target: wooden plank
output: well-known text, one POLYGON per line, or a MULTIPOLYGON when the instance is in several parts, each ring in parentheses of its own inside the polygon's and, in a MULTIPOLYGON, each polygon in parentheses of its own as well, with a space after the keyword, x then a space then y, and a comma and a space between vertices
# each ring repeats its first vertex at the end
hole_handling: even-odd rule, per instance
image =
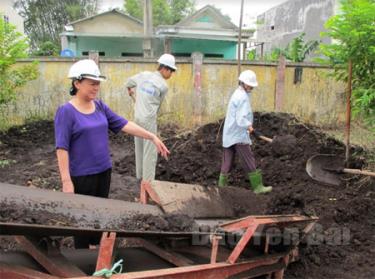
POLYGON ((231 206, 227 206, 221 196, 218 187, 205 187, 200 185, 190 184, 186 184, 162 181, 154 181, 152 184, 152 188, 159 198, 160 204, 164 212, 172 214, 185 214, 194 218, 227 218, 236 216, 231 206))

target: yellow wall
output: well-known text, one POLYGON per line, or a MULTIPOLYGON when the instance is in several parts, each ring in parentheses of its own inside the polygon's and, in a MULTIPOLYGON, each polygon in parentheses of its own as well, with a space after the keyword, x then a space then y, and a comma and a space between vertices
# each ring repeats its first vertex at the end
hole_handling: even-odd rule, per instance
MULTIPOLYGON (((194 94, 192 64, 188 59, 179 61, 178 70, 168 82, 169 86, 169 93, 162 107, 160 119, 161 122, 173 122, 184 127, 189 128, 195 125, 214 121, 224 116, 230 95, 237 86, 237 66, 235 62, 222 62, 205 59, 202 68, 202 90, 200 95, 194 94)), ((326 76, 330 69, 310 66, 303 69, 302 83, 293 85, 294 67, 290 65, 286 68, 285 89, 282 111, 292 113, 304 121, 316 124, 333 126, 344 119, 344 99, 345 86, 326 76)), ((70 97, 68 92, 71 82, 65 77, 74 60, 64 59, 45 59, 39 63, 40 77, 36 80, 29 83, 19 92, 17 101, 0 109, 0 115, 1 127, 24 123, 26 119, 52 118, 58 105, 68 101, 70 97)), ((126 60, 121 59, 117 60, 106 60, 99 62, 102 73, 108 77, 108 81, 102 83, 100 97, 116 112, 128 118, 132 119, 133 107, 132 100, 124 92, 124 82, 130 76, 144 70, 153 70, 157 67, 152 61, 140 59, 136 60, 130 59, 126 60)), ((247 64, 242 66, 242 70, 251 69, 257 73, 259 87, 253 92, 252 103, 254 111, 274 111, 275 103, 275 87, 277 71, 276 65, 247 64)), ((22 61, 17 64, 28 63, 27 61, 22 61)))

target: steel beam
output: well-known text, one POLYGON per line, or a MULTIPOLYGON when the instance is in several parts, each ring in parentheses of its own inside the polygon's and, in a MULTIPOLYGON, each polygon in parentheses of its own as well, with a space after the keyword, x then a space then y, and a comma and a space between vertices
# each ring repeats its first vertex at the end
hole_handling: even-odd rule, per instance
POLYGON ((195 263, 194 262, 187 258, 177 253, 171 251, 167 251, 162 249, 156 245, 150 242, 143 239, 136 239, 136 240, 140 246, 152 253, 156 255, 174 265, 179 267, 182 266, 187 266, 192 265, 195 263))
POLYGON ((227 261, 232 264, 235 263, 238 258, 246 246, 256 230, 258 226, 257 224, 253 224, 248 227, 243 235, 237 244, 235 248, 232 252, 227 261))
MULTIPOLYGON (((267 259, 250 261, 232 264, 228 263, 221 263, 198 265, 184 267, 180 267, 146 271, 137 272, 133 272, 122 274, 112 275, 110 279, 145 279, 149 278, 160 279, 195 279, 197 278, 214 279, 228 278, 230 276, 249 270, 259 267, 266 267, 278 263, 281 257, 279 254, 274 256, 269 256, 267 259)), ((73 279, 92 279, 95 277, 79 277, 73 279)), ((263 274, 268 274, 268 270, 267 272, 263 274)))
POLYGON ((0 278, 7 279, 60 279, 60 277, 58 277, 39 272, 25 267, 15 265, 11 265, 0 262, 0 278))
POLYGON ((45 251, 36 245, 33 241, 26 237, 22 236, 15 236, 15 239, 29 255, 33 257, 40 265, 53 275, 63 277, 75 277, 82 276, 87 275, 77 267, 70 262, 56 249, 55 249, 49 254, 45 251))

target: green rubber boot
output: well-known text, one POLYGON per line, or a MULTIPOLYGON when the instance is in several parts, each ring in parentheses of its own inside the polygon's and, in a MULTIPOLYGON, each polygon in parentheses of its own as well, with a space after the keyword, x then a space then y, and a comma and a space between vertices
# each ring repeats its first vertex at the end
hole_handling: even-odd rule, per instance
POLYGON ((218 184, 219 187, 224 187, 228 185, 228 175, 220 173, 218 184))
POLYGON ((272 187, 270 186, 265 186, 263 185, 262 174, 260 170, 256 170, 256 171, 248 173, 248 177, 250 182, 250 185, 252 189, 255 194, 262 194, 267 193, 272 191, 272 187))

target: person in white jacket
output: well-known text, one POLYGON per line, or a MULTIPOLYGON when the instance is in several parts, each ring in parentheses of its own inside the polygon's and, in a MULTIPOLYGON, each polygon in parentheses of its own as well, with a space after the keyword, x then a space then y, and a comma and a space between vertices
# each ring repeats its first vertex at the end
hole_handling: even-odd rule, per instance
POLYGON ((258 86, 256 75, 252 70, 246 70, 241 73, 239 77, 239 86, 232 95, 229 102, 223 130, 223 153, 221 171, 218 184, 221 188, 227 186, 228 182, 228 176, 233 166, 236 153, 240 157, 242 165, 250 181, 250 186, 256 194, 271 192, 272 187, 267 187, 263 185, 261 170, 257 170, 254 155, 251 149, 251 140, 249 134, 253 132, 253 115, 250 102, 251 92, 253 88, 258 86))
MULTIPOLYGON (((148 131, 157 134, 157 116, 161 105, 168 91, 167 81, 177 69, 175 63, 175 59, 173 55, 169 54, 163 54, 158 60, 158 70, 153 72, 145 71, 133 76, 128 79, 125 85, 129 94, 135 102, 134 122, 148 131)), ((157 159, 157 151, 154 146, 147 141, 139 137, 135 137, 136 176, 136 177, 144 182, 151 183, 155 178, 155 174, 157 159)))

